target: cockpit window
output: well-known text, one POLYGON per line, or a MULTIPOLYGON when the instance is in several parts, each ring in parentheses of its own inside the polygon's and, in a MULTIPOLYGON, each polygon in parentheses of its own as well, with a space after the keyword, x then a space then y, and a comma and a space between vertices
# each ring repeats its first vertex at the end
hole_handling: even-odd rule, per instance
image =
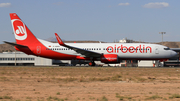
POLYGON ((169 49, 171 48, 168 47, 164 48, 164 50, 171 50, 169 49))

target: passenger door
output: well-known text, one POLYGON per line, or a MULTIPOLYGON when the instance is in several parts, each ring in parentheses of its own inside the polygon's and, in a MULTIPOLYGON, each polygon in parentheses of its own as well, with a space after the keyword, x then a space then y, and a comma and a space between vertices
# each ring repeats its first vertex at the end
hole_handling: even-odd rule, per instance
POLYGON ((156 46, 155 49, 155 54, 159 54, 158 46, 156 46))

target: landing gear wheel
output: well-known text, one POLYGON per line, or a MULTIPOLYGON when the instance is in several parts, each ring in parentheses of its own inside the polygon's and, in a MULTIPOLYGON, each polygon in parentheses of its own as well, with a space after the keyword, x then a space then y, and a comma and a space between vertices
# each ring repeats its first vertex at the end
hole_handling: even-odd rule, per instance
POLYGON ((94 61, 93 62, 89 62, 89 66, 95 66, 96 65, 94 61))

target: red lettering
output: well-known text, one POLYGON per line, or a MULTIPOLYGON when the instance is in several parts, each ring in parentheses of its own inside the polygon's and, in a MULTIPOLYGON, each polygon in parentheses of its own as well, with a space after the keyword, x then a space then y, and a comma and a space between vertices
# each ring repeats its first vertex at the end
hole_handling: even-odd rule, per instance
POLYGON ((146 52, 147 54, 147 50, 150 49, 150 53, 152 53, 152 48, 149 46, 147 46, 146 48, 146 52))
POLYGON ((120 46, 118 46, 117 49, 117 53, 119 53, 120 46))
POLYGON ((107 52, 109 53, 113 53, 113 48, 114 47, 110 46, 108 47, 107 48, 107 52))
POLYGON ((125 53, 128 51, 128 48, 125 46, 121 45, 121 50, 124 54, 125 53), (125 48, 125 52, 124 50, 125 48))
POLYGON ((137 53, 139 49, 140 54, 141 53, 145 53, 146 52, 147 53, 149 49, 151 54, 152 52, 152 48, 149 46, 145 47, 145 46, 144 44, 142 48, 141 45, 140 45, 136 47, 132 46, 128 47, 122 45, 117 47, 115 44, 114 47, 110 46, 108 46, 106 50, 107 50, 108 53, 119 53, 119 51, 120 49, 122 53, 127 53, 129 50, 129 53, 137 53))
POLYGON ((140 53, 142 53, 141 49, 141 45, 140 45, 136 47, 136 54, 138 49, 139 48, 140 53))
POLYGON ((132 53, 134 53, 134 49, 136 49, 132 46, 129 47, 129 52, 132 53))

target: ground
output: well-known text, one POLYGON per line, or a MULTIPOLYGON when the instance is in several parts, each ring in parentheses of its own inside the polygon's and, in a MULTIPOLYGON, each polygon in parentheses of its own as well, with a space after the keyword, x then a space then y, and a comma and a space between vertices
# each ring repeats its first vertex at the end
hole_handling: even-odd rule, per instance
POLYGON ((157 101, 161 100, 180 101, 180 68, 135 68, 127 67, 129 68, 101 67, 0 67, 0 101, 122 101, 120 100, 129 101, 136 101, 153 100, 157 101))

